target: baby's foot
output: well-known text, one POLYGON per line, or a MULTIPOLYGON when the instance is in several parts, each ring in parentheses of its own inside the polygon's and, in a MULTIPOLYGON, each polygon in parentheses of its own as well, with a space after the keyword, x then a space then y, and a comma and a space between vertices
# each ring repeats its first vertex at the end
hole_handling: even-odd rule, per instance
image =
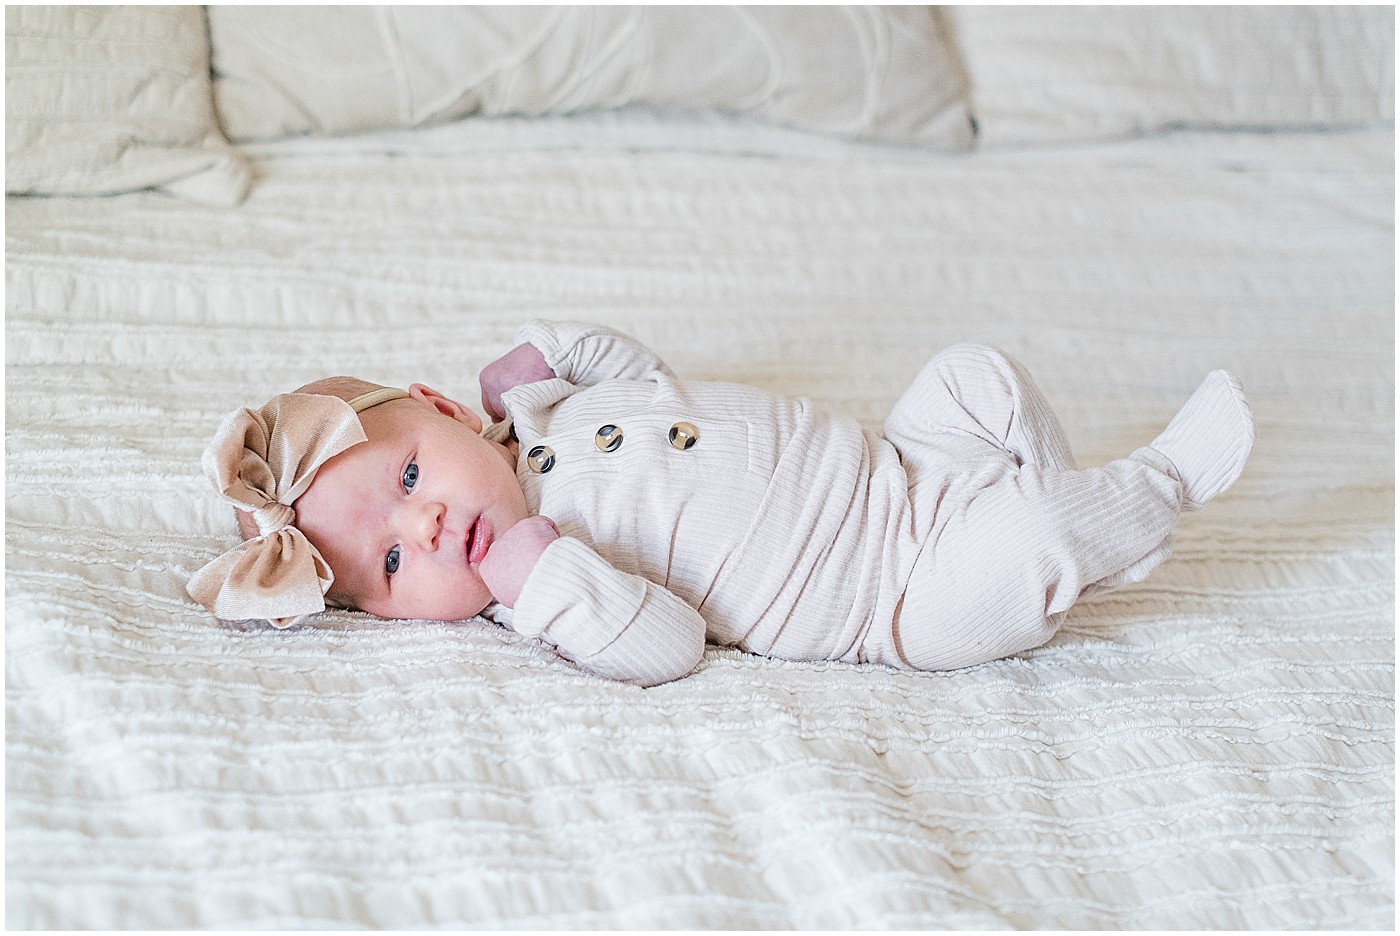
POLYGON ((1194 509, 1226 490, 1240 475, 1253 444, 1255 433, 1253 417, 1239 380, 1227 371, 1218 370, 1209 374, 1163 432, 1147 448, 1169 460, 1183 486, 1183 510, 1194 509))

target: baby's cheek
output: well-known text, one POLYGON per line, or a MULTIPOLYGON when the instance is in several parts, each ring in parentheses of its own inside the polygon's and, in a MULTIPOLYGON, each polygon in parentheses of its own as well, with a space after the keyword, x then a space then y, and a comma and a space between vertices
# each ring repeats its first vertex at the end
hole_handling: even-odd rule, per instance
POLYGON ((478 615, 492 599, 491 593, 480 579, 469 573, 456 573, 427 577, 415 583, 414 598, 415 613, 407 616, 446 621, 467 619, 478 615))

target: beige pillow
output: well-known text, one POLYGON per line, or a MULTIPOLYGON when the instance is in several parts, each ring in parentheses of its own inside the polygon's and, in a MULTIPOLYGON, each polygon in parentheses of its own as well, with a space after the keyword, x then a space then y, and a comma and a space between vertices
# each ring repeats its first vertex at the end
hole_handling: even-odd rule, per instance
POLYGON ((214 120, 203 8, 196 6, 7 6, 6 11, 6 192, 30 194, 105 194, 159 186, 183 197, 219 204, 236 204, 246 193, 251 177, 246 161, 225 141, 214 120))
POLYGON ((953 30, 964 58, 980 146, 1110 138, 1183 126, 1239 128, 1301 128, 1346 126, 1393 120, 1394 68, 1394 7, 1033 7, 953 7, 953 30))
POLYGON ((643 102, 747 113, 790 126, 951 149, 967 149, 972 139, 958 64, 930 7, 396 7, 211 7, 209 12, 217 105, 224 128, 235 142, 303 133, 331 134, 427 125, 471 115, 546 114, 643 102))

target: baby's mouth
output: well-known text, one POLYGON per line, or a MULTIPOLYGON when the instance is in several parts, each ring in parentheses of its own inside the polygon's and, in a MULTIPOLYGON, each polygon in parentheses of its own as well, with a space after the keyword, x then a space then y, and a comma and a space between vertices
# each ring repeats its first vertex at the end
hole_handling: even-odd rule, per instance
POLYGON ((493 532, 490 521, 480 515, 469 530, 466 541, 466 552, 468 563, 472 565, 479 565, 488 552, 493 540, 493 532))

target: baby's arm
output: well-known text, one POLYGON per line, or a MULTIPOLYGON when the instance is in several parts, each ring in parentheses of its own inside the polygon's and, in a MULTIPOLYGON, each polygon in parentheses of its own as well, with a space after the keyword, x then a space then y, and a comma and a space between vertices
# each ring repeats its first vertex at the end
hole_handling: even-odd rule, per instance
POLYGON ((514 386, 557 377, 579 386, 590 386, 608 379, 643 379, 652 374, 674 375, 660 358, 632 338, 607 327, 575 322, 532 320, 524 325, 517 334, 517 348, 483 368, 480 377, 483 407, 495 422, 505 417, 500 395, 514 386))
POLYGON ((694 609, 663 588, 643 578, 619 572, 578 539, 559 538, 554 524, 545 517, 531 517, 515 525, 492 547, 481 567, 482 576, 499 602, 513 609, 511 628, 525 636, 538 636, 555 646, 567 658, 604 677, 647 686, 683 677, 697 666, 704 649, 705 621, 694 609))

